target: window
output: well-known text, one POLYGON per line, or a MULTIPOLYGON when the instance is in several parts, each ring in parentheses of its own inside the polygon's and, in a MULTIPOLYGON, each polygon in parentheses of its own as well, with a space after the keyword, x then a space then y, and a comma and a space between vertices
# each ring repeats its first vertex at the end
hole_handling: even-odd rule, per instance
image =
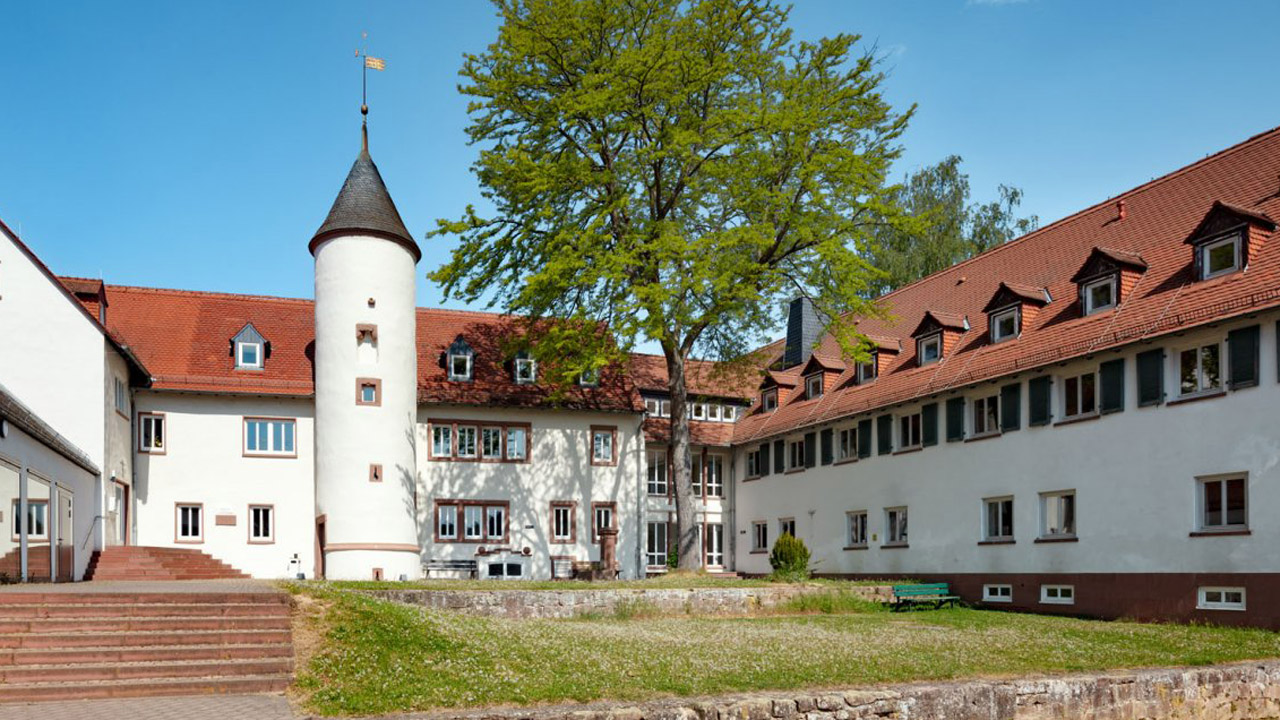
POLYGON ((587 387, 594 387, 599 385, 599 369, 592 369, 586 370, 581 373, 578 380, 579 385, 587 387))
POLYGON ((707 416, 707 405, 704 403, 694 403, 692 407, 691 415, 693 420, 704 420, 707 416))
POLYGON ((799 439, 788 442, 788 470, 800 470, 804 469, 805 461, 805 443, 803 439, 799 439))
POLYGON ((988 397, 978 398, 973 401, 973 427, 975 436, 994 434, 1000 432, 999 415, 999 395, 993 395, 988 397))
POLYGON ((437 540, 457 540, 457 505, 442 505, 437 505, 437 540))
POLYGON ((991 340, 994 344, 1019 336, 1020 331, 1020 310, 1016 307, 1015 307, 993 313, 990 318, 990 326, 991 340))
POLYGON ((591 465, 616 465, 616 454, 615 447, 616 427, 591 427, 591 465))
POLYGON ((778 403, 777 389, 773 389, 762 393, 762 407, 765 412, 770 412, 776 410, 778 403))
POLYGON ((942 351, 941 334, 935 334, 918 340, 918 364, 922 366, 934 363, 941 359, 942 351))
POLYGON ((761 455, 761 449, 758 447, 747 452, 746 459, 747 466, 746 473, 746 478, 756 478, 762 476, 761 455))
POLYGON ((370 378, 357 378, 357 394, 356 405, 376 406, 380 406, 380 398, 381 380, 370 378))
POLYGON ((505 505, 494 505, 485 507, 487 537, 491 539, 499 539, 506 537, 506 513, 507 509, 505 505))
POLYGON ((245 418, 244 423, 244 454, 259 456, 295 456, 295 421, 290 419, 245 418))
POLYGON ((274 519, 273 506, 267 505, 250 505, 249 510, 249 543, 274 543, 274 519))
POLYGON ((477 505, 468 505, 463 507, 463 517, 464 539, 471 540, 478 540, 484 538, 483 506, 477 505))
POLYGON ((1245 598, 1245 587, 1199 587, 1197 593, 1197 608, 1208 610, 1233 610, 1242 611, 1246 609, 1245 598))
POLYGON ((1007 584, 988 584, 983 586, 983 596, 982 598, 984 602, 1003 602, 1007 603, 1012 601, 1012 586, 1007 584))
POLYGON ((659 410, 660 400, 653 398, 645 398, 645 408, 648 415, 652 417, 659 417, 659 410))
POLYGON ((203 542, 202 505, 196 504, 178 504, 176 508, 176 541, 181 542, 203 542))
POLYGON ((478 429, 474 426, 461 425, 456 427, 456 455, 460 458, 475 458, 477 455, 477 437, 478 429))
POLYGON ((262 344, 257 342, 240 341, 235 344, 236 367, 243 369, 259 369, 263 367, 262 348, 262 344))
POLYGON ((722 406, 718 404, 712 403, 707 406, 707 420, 717 422, 721 421, 721 414, 722 406))
POLYGON ((507 440, 505 449, 507 461, 522 461, 527 458, 528 450, 528 430, 523 427, 508 427, 506 432, 507 440))
POLYGON ((905 546, 908 542, 907 507, 898 507, 885 509, 886 535, 885 545, 894 545, 905 546))
POLYGON ((488 460, 502 460, 502 449, 503 429, 500 427, 483 427, 481 430, 481 458, 488 460))
POLYGON ((857 431, 856 427, 840 428, 837 435, 837 461, 854 460, 857 456, 857 431))
POLYGON ((823 377, 821 373, 806 377, 806 398, 811 399, 819 397, 823 394, 823 377))
POLYGON ((1013 539, 1013 498, 1009 497, 1002 498, 992 498, 984 500, 984 541, 1008 541, 1013 539))
POLYGON ((1208 279, 1233 272, 1240 268, 1240 236, 1237 234, 1214 241, 1205 243, 1196 249, 1200 254, 1201 279, 1208 279))
POLYGON ((457 381, 468 381, 472 379, 472 355, 468 353, 452 353, 448 355, 448 376, 450 380, 457 381))
POLYGON ((592 515, 593 519, 592 536, 592 541, 597 543, 601 540, 599 534, 601 530, 616 529, 615 523, 615 517, 616 503, 610 502, 604 503, 598 502, 592 504, 592 515))
POLYGON ((574 504, 567 502, 557 502, 551 504, 551 534, 553 542, 564 543, 574 542, 576 538, 574 516, 574 504))
POLYGON ((1041 538, 1074 537, 1076 532, 1075 519, 1075 490, 1044 493, 1040 494, 1041 510, 1041 538))
POLYGON ((115 409, 127 418, 129 415, 129 398, 127 385, 119 377, 114 378, 115 409))
POLYGON ((758 521, 752 523, 752 552, 767 552, 769 548, 767 523, 758 521))
POLYGON ((876 368, 876 362, 874 354, 872 361, 857 363, 857 382, 860 384, 868 382, 875 379, 877 375, 876 368))
POLYGON ((1085 283, 1082 288, 1082 294, 1084 306, 1084 314, 1088 315, 1114 307, 1117 303, 1116 294, 1116 277, 1112 275, 1104 278, 1098 279, 1085 283))
POLYGON ((868 515, 866 511, 846 512, 846 543, 847 547, 865 547, 867 544, 867 523, 868 515))
POLYGON ((706 497, 723 497, 724 491, 723 475, 724 461, 723 457, 716 455, 711 455, 706 458, 705 483, 704 489, 706 497))
POLYGON ((159 414, 139 413, 139 451, 145 453, 163 453, 165 449, 165 417, 159 414))
POLYGON ((534 359, 525 357, 517 357, 514 361, 514 381, 519 384, 531 384, 535 382, 536 378, 536 362, 534 359))
POLYGON ((778 520, 779 532, 779 536, 786 535, 791 535, 792 537, 796 537, 796 523, 794 518, 783 518, 778 520))
POLYGON ((901 450, 917 448, 921 446, 921 413, 917 412, 899 417, 899 449, 901 450))
POLYGON ((666 567, 669 549, 668 538, 668 522, 646 522, 646 547, 645 551, 646 563, 647 567, 666 567))
POLYGON ((505 579, 521 579, 524 575, 524 563, 520 562, 507 562, 495 561, 486 564, 487 578, 500 580, 505 579))
POLYGON ((1236 530, 1247 528, 1247 494, 1246 477, 1242 476, 1226 477, 1219 476, 1199 479, 1200 530, 1209 531, 1236 530))
MULTIPOLYGON (((48 500, 27 499, 27 536, 29 540, 48 540, 48 500)), ((11 517, 13 518, 12 535, 14 541, 18 541, 22 531, 22 527, 19 498, 15 498, 12 504, 11 517)))
POLYGON ((1040 602, 1044 604, 1074 604, 1074 586, 1070 585, 1041 585, 1041 597, 1040 602))
POLYGON ((1068 418, 1088 416, 1097 413, 1097 390, 1096 373, 1090 372, 1081 375, 1069 377, 1064 380, 1064 417, 1068 418))
POLYGON ((1222 347, 1220 342, 1182 350, 1179 357, 1180 394, 1185 396, 1220 391, 1222 387, 1221 366, 1222 347))
POLYGON ((705 557, 705 565, 709 567, 722 567, 724 563, 724 526, 720 523, 707 523, 706 528, 705 557))
POLYGON ((432 424, 432 446, 431 453, 432 457, 441 458, 451 457, 453 453, 452 436, 453 425, 447 425, 432 424))
POLYGON ((665 399, 660 402, 660 406, 659 417, 670 417, 671 411, 671 405, 670 400, 665 399))

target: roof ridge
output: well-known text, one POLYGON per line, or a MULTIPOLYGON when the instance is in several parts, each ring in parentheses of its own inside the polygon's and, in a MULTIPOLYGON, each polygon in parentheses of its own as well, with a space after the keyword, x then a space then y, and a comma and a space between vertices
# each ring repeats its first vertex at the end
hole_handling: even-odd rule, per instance
POLYGON ((153 287, 104 283, 107 289, 119 291, 211 297, 217 297, 230 299, 275 301, 310 304, 314 304, 315 299, 254 294, 174 288, 153 287))

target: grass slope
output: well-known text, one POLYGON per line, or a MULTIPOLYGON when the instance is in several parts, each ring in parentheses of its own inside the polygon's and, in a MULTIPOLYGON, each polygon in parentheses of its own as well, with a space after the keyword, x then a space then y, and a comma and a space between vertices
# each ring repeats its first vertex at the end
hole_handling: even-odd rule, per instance
POLYGON ((992 675, 1007 675, 1146 666, 1194 665, 1280 656, 1280 635, 1262 630, 1096 621, 962 609, 898 614, 881 611, 867 603, 837 597, 808 602, 807 609, 834 610, 832 614, 783 614, 742 618, 625 616, 576 620, 503 620, 416 609, 326 587, 293 587, 329 606, 320 623, 327 642, 299 673, 299 687, 310 710, 327 715, 384 713, 435 708, 611 699, 633 701, 664 695, 695 695, 772 689, 809 688, 992 675))

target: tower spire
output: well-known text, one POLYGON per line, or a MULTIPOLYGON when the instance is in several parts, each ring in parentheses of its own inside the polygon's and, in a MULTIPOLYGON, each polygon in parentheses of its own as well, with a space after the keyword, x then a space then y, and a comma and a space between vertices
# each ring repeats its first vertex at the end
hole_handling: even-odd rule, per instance
MULTIPOLYGON (((368 114, 367 93, 367 72, 369 68, 379 71, 385 70, 385 59, 374 57, 367 55, 367 47, 356 51, 356 56, 363 59, 362 66, 362 102, 361 106, 362 122, 362 152, 368 153, 367 118, 368 114)), ((362 41, 367 41, 367 32, 362 32, 362 41)))

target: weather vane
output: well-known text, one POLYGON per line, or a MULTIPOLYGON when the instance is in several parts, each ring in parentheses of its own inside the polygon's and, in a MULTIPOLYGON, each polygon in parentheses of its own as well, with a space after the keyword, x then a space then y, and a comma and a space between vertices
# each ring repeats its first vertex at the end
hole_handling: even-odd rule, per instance
POLYGON ((370 56, 367 53, 367 32, 362 32, 362 43, 365 47, 355 51, 356 58, 363 58, 362 69, 362 97, 361 114, 367 118, 368 111, 367 98, 367 73, 368 69, 373 69, 377 71, 385 71, 386 63, 384 59, 370 56))

